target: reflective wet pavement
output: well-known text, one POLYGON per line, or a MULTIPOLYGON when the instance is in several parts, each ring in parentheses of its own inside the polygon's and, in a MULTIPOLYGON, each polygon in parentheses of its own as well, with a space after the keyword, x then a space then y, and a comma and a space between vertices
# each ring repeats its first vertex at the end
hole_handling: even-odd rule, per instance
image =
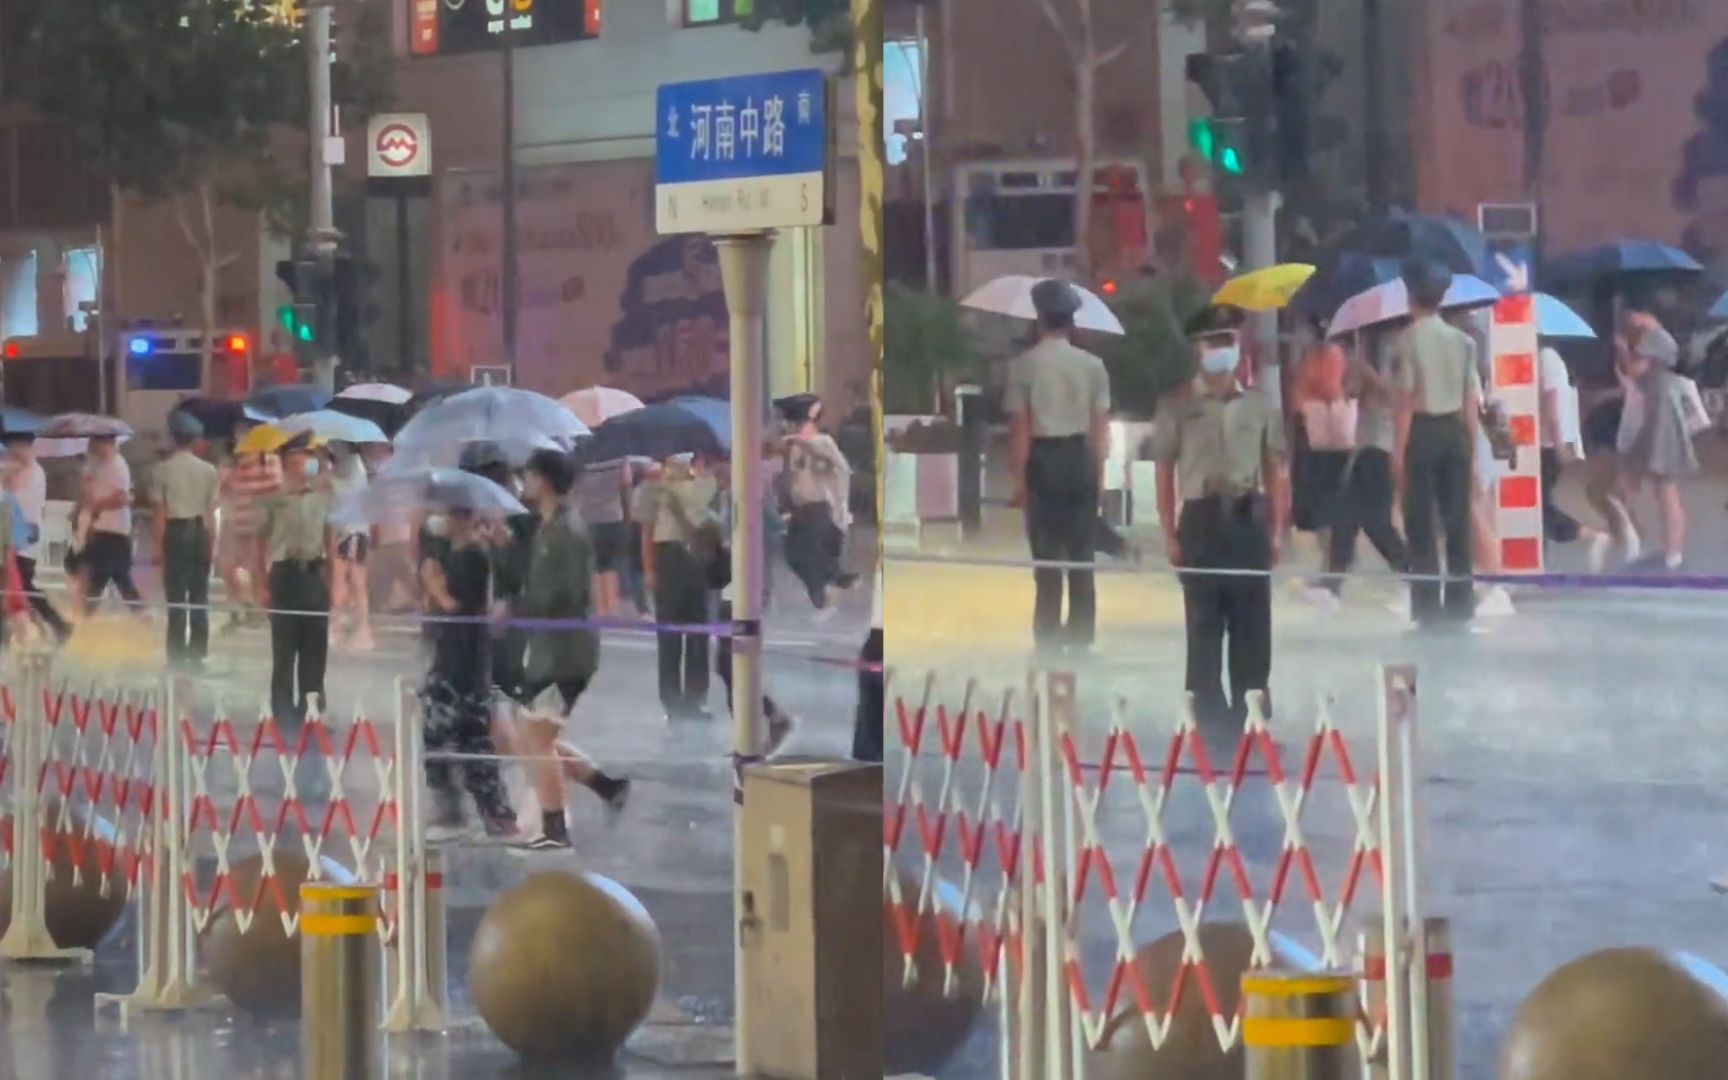
MULTIPOLYGON (((715 679, 714 722, 667 725, 656 700, 653 639, 620 635, 607 638, 601 671, 566 734, 584 750, 634 781, 630 805, 616 823, 607 824, 596 800, 577 797, 571 804, 575 856, 528 856, 479 845, 451 849, 445 887, 450 910, 451 1031, 445 1035, 390 1039, 384 1077, 588 1077, 561 1065, 535 1069, 520 1064, 479 1022, 465 992, 468 943, 489 898, 537 868, 568 862, 616 879, 634 892, 655 920, 664 941, 660 1004, 620 1061, 618 1076, 639 1080, 730 1076, 733 1002, 731 726, 715 679)), ((187 1015, 137 1017, 124 1029, 113 1015, 95 1013, 94 992, 124 992, 137 982, 131 915, 103 945, 94 968, 61 970, 15 965, 0 967, 0 1080, 294 1078, 299 1080, 297 1024, 260 1025, 222 1010, 187 1015)), ((850 746, 855 694, 855 673, 822 661, 855 657, 865 632, 871 599, 860 592, 831 623, 816 625, 802 603, 770 618, 769 690, 803 721, 790 750, 817 755, 844 755, 850 746)), ((417 675, 415 636, 405 627, 384 637, 378 653, 335 653, 330 681, 335 709, 388 717, 394 680, 417 675)), ((220 639, 215 672, 198 686, 204 702, 220 694, 243 726, 254 711, 268 656, 262 632, 248 631, 220 639)), ((279 793, 280 780, 257 791, 265 800, 279 793)), ((363 786, 370 769, 356 769, 347 780, 363 786)), ((227 784, 223 770, 212 768, 212 783, 227 784)))
MULTIPOLYGON (((1309 606, 1286 582, 1275 600, 1274 732, 1299 746, 1311 730, 1317 693, 1336 694, 1335 721, 1356 747, 1372 748, 1377 663, 1414 661, 1419 668, 1426 909, 1453 921, 1460 1078, 1488 1080, 1512 1010, 1543 976, 1570 959, 1599 948, 1630 943, 1680 949, 1728 967, 1728 898, 1711 893, 1708 881, 1728 867, 1728 743, 1719 737, 1721 642, 1728 627, 1728 602, 1721 593, 1555 591, 1519 597, 1516 616, 1489 622, 1486 636, 1411 636, 1384 607, 1386 585, 1353 585, 1345 611, 1330 616, 1309 606)), ((1080 665, 1082 756, 1097 761, 1115 697, 1126 698, 1135 730, 1167 737, 1178 706, 1183 657, 1179 594, 1167 577, 1111 579, 1123 620, 1108 628, 1094 659, 1080 665)), ((1024 631, 1031 593, 1026 572, 889 564, 889 618, 898 628, 901 591, 958 592, 980 599, 964 617, 973 633, 961 638, 938 603, 919 635, 889 636, 890 663, 905 671, 925 670, 933 637, 948 637, 947 667, 1011 681, 1027 660, 1009 641, 1024 631)), ((1284 822, 1270 800, 1240 804, 1232 818, 1251 878, 1263 889, 1284 840, 1284 822)), ((1145 821, 1131 795, 1106 799, 1099 824, 1125 887, 1145 836, 1145 821)), ((1171 810, 1171 840, 1188 867, 1209 849, 1215 834, 1203 799, 1171 810)), ((1095 980, 1108 971, 1116 942, 1106 920, 1084 913, 1083 956, 1095 980)), ((1177 927, 1168 899, 1157 891, 1135 920, 1134 939, 1141 946, 1177 927)), ((990 1035, 982 1031, 942 1080, 995 1076, 990 1035)), ((1310 833, 1329 869, 1350 837, 1347 824, 1332 834, 1310 833)), ((1313 940, 1315 922, 1304 901, 1286 912, 1288 928, 1313 940)), ((1207 909, 1207 918, 1238 919, 1239 906, 1224 898, 1207 909)))

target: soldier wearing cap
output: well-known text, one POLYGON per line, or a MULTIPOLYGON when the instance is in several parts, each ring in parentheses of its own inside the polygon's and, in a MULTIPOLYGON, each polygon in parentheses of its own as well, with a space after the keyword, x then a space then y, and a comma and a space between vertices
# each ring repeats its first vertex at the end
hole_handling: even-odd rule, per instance
POLYGON ((1272 651, 1271 588, 1269 572, 1277 562, 1287 505, 1285 478, 1286 448, 1282 416, 1269 394, 1259 388, 1245 388, 1238 379, 1241 356, 1236 312, 1215 308, 1189 330, 1199 356, 1199 375, 1191 386, 1162 400, 1157 411, 1151 449, 1157 464, 1157 501, 1170 561, 1181 570, 1187 639, 1186 688, 1202 721, 1241 720, 1246 716, 1247 695, 1268 690, 1272 651), (1227 668, 1229 697, 1220 678, 1227 668))
POLYGON ((823 407, 818 395, 805 393, 775 400, 787 429, 784 445, 784 476, 789 514, 785 547, 788 564, 805 587, 812 604, 819 612, 830 611, 835 589, 845 590, 855 584, 858 577, 843 566, 846 532, 850 522, 851 467, 835 439, 816 427, 823 407))
POLYGON ((300 434, 277 450, 284 466, 282 491, 260 501, 263 511, 262 539, 266 560, 272 648, 271 712, 280 723, 297 724, 304 720, 315 696, 322 707, 328 654, 329 570, 333 536, 329 521, 335 499, 326 485, 318 482, 320 463, 310 434, 300 434))
MULTIPOLYGON (((1016 505, 1023 506, 1032 558, 1040 562, 1093 563, 1095 536, 1104 461, 1108 450, 1109 378, 1102 359, 1075 346, 1070 340, 1081 299, 1072 285, 1049 278, 1033 286, 1032 297, 1037 317, 1037 341, 1014 361, 1003 404, 1011 419, 1016 505)), ((1095 637, 1095 584, 1092 569, 1041 566, 1035 569, 1034 637, 1039 649, 1089 648, 1095 637), (1066 573, 1068 612, 1063 618, 1063 586, 1066 573)))
POLYGON ((170 663, 201 667, 208 651, 208 603, 218 485, 218 471, 194 451, 205 432, 198 418, 178 410, 168 420, 176 451, 156 468, 153 483, 158 551, 162 552, 165 599, 168 606, 167 629, 167 656, 170 663))
POLYGON ((1470 334, 1447 323, 1439 313, 1453 275, 1444 267, 1414 261, 1403 270, 1413 318, 1395 344, 1394 376, 1400 397, 1394 455, 1397 473, 1403 480, 1403 514, 1410 566, 1412 614, 1418 625, 1431 627, 1444 622, 1467 623, 1474 615, 1472 521, 1474 466, 1482 394, 1478 346, 1470 334), (1441 585, 1439 539, 1444 536, 1445 582, 1441 585))

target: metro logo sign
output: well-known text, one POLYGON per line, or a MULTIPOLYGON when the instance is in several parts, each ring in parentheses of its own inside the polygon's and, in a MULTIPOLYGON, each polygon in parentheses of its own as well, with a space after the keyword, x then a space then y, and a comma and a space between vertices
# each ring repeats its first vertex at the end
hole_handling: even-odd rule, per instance
POLYGON ((425 177, 431 175, 431 159, 428 121, 425 114, 382 114, 371 118, 368 129, 368 176, 375 179, 387 179, 425 177))

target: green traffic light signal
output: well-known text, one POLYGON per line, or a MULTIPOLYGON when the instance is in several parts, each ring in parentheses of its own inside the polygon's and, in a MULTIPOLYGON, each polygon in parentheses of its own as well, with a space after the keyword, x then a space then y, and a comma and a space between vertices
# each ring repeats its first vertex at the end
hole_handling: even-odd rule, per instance
POLYGON ((1191 146, 1203 159, 1216 166, 1229 175, 1240 176, 1244 174, 1244 164, 1237 148, 1220 137, 1220 124, 1212 118, 1199 118, 1191 121, 1189 125, 1189 138, 1191 146))
POLYGON ((310 323, 302 319, 294 305, 282 305, 277 310, 278 321, 289 336, 298 342, 311 343, 314 339, 314 329, 310 323))

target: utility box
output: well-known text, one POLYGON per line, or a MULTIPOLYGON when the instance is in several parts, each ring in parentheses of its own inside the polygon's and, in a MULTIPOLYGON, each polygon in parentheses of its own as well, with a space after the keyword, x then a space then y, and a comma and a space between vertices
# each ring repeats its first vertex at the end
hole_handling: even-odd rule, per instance
POLYGON ((882 1026, 883 1007, 881 918, 882 846, 882 767, 842 761, 790 758, 747 768, 744 773, 744 833, 740 858, 745 900, 744 922, 739 928, 750 1042, 757 1075, 768 1080, 881 1080, 883 1073, 882 1026))

